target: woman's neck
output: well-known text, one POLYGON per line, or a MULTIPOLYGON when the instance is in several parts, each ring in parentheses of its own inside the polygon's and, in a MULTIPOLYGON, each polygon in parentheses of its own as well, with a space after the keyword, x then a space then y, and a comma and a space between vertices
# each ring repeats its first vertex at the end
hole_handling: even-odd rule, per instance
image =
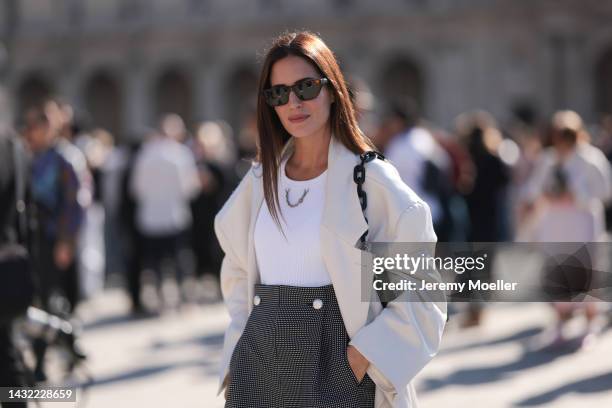
POLYGON ((331 131, 327 129, 321 133, 301 138, 294 138, 294 150, 286 165, 286 173, 288 177, 297 180, 305 180, 313 178, 319 175, 327 169, 328 161, 328 153, 331 136, 331 131))

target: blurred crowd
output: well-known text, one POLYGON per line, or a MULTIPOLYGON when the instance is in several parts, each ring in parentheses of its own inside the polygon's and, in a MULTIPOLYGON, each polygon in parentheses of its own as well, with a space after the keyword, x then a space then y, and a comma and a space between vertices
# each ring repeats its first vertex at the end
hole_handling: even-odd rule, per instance
MULTIPOLYGON (((101 128, 91 129, 79 122, 74 107, 60 99, 51 99, 22 113, 14 138, 24 143, 29 163, 28 194, 32 257, 36 279, 36 306, 49 313, 69 319, 80 301, 109 285, 123 285, 131 298, 132 314, 144 315, 211 296, 219 298, 219 287, 199 285, 203 280, 218 276, 223 255, 214 235, 214 217, 248 168, 256 153, 256 125, 255 112, 235 131, 225 121, 206 121, 191 129, 176 113, 163 114, 154 128, 144 130, 131 144, 101 128), (165 300, 164 281, 174 281, 178 300, 171 305, 165 300), (157 304, 142 300, 145 282, 155 289, 157 304)), ((363 128, 380 150, 396 166, 403 180, 430 205, 435 229, 440 242, 564 241, 577 242, 606 241, 612 218, 609 202, 612 195, 612 115, 603 117, 600 123, 586 125, 576 111, 558 111, 549 118, 539 118, 531 109, 518 109, 503 127, 486 111, 465 112, 457 117, 452 129, 445 129, 421 117, 418 105, 411 101, 381 103, 375 110, 359 92, 354 95, 363 128)), ((562 324, 579 311, 591 319, 598 313, 594 306, 577 307, 561 303, 554 306, 559 318, 559 342, 562 324)), ((479 323, 482 310, 475 304, 469 307, 463 325, 479 323)), ((37 376, 44 379, 42 357, 37 376)))
MULTIPOLYGON (((609 242, 608 232, 611 228, 612 164, 612 116, 604 116, 601 123, 588 126, 576 112, 569 110, 557 111, 544 120, 537 120, 535 113, 528 109, 518 109, 510 123, 501 128, 492 115, 484 111, 467 112, 458 116, 450 132, 420 118, 415 104, 390 105, 375 138, 375 142, 398 169, 403 180, 419 194, 431 207, 434 226, 440 242, 526 242, 546 248, 552 259, 563 259, 558 266, 541 271, 545 280, 560 283, 558 288, 568 293, 589 288, 591 276, 589 269, 595 266, 592 259, 579 259, 583 264, 578 267, 567 268, 563 263, 568 257, 562 245, 544 245, 548 243, 582 243, 609 242)), ((554 302, 552 306, 557 317, 557 325, 551 331, 546 347, 561 348, 572 342, 582 346, 591 343, 602 328, 597 318, 605 304, 594 302, 554 302), (584 332, 577 338, 568 338, 565 326, 574 316, 584 314, 587 322, 584 332)), ((467 327, 479 325, 484 303, 472 302, 467 305, 461 325, 467 327)), ((590 257, 609 257, 611 253, 597 254, 590 257)), ((495 253, 491 253, 488 260, 492 264, 495 253)))
MULTIPOLYGON (((136 313, 145 310, 140 298, 143 271, 151 271, 160 289, 164 270, 170 271, 180 288, 186 276, 218 275, 222 254, 215 240, 213 222, 216 213, 247 170, 256 154, 255 112, 236 134, 223 120, 200 123, 192 133, 180 116, 171 113, 160 116, 157 127, 145 130, 129 144, 121 144, 105 129, 86 129, 75 118, 73 107, 57 98, 23 112, 18 132, 29 151, 31 162, 30 190, 36 213, 38 239, 36 243, 42 302, 47 308, 70 312, 81 298, 101 289, 111 275, 123 277, 136 313), (52 292, 62 292, 61 300, 53 300, 52 292)), ((608 206, 612 193, 612 116, 604 117, 599 125, 587 126, 574 111, 558 111, 549 119, 539 121, 529 109, 516 111, 512 121, 501 128, 492 115, 484 111, 465 112, 456 118, 453 129, 444 129, 420 117, 419 108, 413 101, 387 103, 376 113, 360 108, 362 122, 380 151, 396 166, 404 182, 430 205, 436 233, 440 242, 566 241, 587 242, 605 240, 611 213, 608 206)), ((188 293, 180 292, 181 300, 188 300, 188 293)))
POLYGON ((143 272, 151 271, 163 303, 162 286, 165 274, 171 273, 178 286, 182 302, 189 300, 183 284, 185 276, 218 275, 222 256, 214 235, 213 221, 215 214, 239 180, 241 168, 236 161, 237 155, 226 124, 219 122, 203 122, 192 136, 178 114, 164 114, 157 127, 145 130, 135 143, 118 145, 112 135, 104 129, 84 129, 75 121, 73 107, 56 98, 24 112, 19 134, 29 151, 31 163, 30 192, 36 220, 36 270, 40 278, 41 306, 58 313, 70 313, 82 298, 91 295, 118 276, 122 277, 130 295, 134 313, 146 312, 141 299, 143 272))

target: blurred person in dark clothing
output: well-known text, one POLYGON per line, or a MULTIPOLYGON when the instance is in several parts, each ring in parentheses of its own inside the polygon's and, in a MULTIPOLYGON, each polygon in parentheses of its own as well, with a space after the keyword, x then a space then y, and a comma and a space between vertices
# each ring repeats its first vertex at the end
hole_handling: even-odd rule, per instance
POLYGON ((125 169, 121 177, 119 213, 120 224, 126 238, 124 248, 127 285, 128 292, 131 300, 131 311, 133 315, 140 315, 145 314, 145 310, 141 297, 141 284, 143 257, 143 239, 136 224, 136 211, 137 205, 136 200, 132 194, 130 187, 130 181, 133 174, 135 159, 142 146, 141 138, 135 137, 133 142, 128 145, 125 169))
MULTIPOLYGON (((38 295, 41 308, 48 312, 65 317, 73 310, 78 298, 78 284, 76 279, 75 260, 79 232, 84 220, 84 209, 78 199, 80 182, 74 168, 61 152, 57 142, 57 128, 53 127, 44 109, 34 108, 26 112, 24 136, 33 154, 31 170, 31 192, 33 202, 36 208, 38 224, 36 240, 37 255, 33 261, 38 280, 38 295)), ((44 357, 47 345, 43 338, 34 345, 37 360, 34 374, 38 380, 45 380, 44 357)))
MULTIPOLYGON (((0 123, 0 248, 5 244, 15 241, 18 237, 16 202, 16 174, 14 152, 21 154, 20 162, 24 163, 23 173, 27 175, 27 156, 22 147, 15 149, 13 144, 18 142, 14 134, 0 123)), ((0 387, 26 387, 25 375, 21 357, 13 342, 12 335, 12 321, 5 321, 0 318, 0 387)), ((1 403, 0 406, 6 407, 25 408, 27 403, 1 403)))
POLYGON ((58 290, 66 292, 65 287, 73 289, 72 284, 62 285, 62 280, 67 279, 66 271, 74 262, 78 234, 84 218, 84 209, 78 199, 80 184, 79 179, 73 166, 62 154, 57 144, 57 137, 44 111, 35 107, 27 112, 24 136, 33 154, 32 167, 32 197, 37 209, 39 220, 39 236, 37 242, 39 250, 39 272, 41 280, 41 306, 48 311, 63 314, 65 310, 55 310, 50 303, 52 291, 58 290))
POLYGON ((69 312, 73 311, 82 297, 83 276, 87 271, 86 264, 87 260, 84 259, 85 245, 84 236, 79 233, 89 227, 87 214, 92 204, 94 192, 94 181, 84 153, 74 144, 78 138, 78 128, 74 121, 74 112, 72 106, 56 98, 47 100, 44 104, 44 114, 48 120, 50 131, 54 137, 55 150, 67 161, 72 168, 78 180, 78 187, 76 196, 79 206, 83 209, 82 224, 75 239, 74 254, 70 263, 64 270, 63 286, 69 312))
POLYGON ((232 169, 235 162, 235 155, 232 147, 224 135, 221 126, 215 122, 204 122, 199 127, 195 137, 192 149, 194 153, 198 170, 201 188, 199 193, 192 202, 193 225, 192 230, 192 241, 196 262, 196 276, 201 276, 207 273, 219 276, 223 254, 214 233, 214 218, 227 197, 228 186, 232 178, 232 169))
POLYGON ((506 194, 511 175, 510 170, 498 155, 498 148, 502 140, 501 132, 496 128, 495 121, 491 115, 482 111, 460 115, 456 120, 456 128, 459 138, 463 143, 469 153, 473 166, 473 180, 470 187, 464 193, 469 212, 470 226, 468 241, 473 242, 496 242, 505 241, 510 238, 509 233, 506 227, 508 214, 503 205, 507 198, 506 194))
MULTIPOLYGON (((501 242, 509 239, 508 222, 509 214, 505 205, 507 197, 507 189, 511 179, 511 173, 508 167, 501 159, 498 154, 498 149, 502 140, 501 132, 497 129, 494 118, 485 111, 476 111, 462 114, 458 116, 455 122, 457 135, 469 154, 472 165, 472 179, 464 185, 463 193, 468 210, 469 219, 468 242, 501 242)), ((479 325, 482 318, 482 304, 472 299, 462 326, 467 327, 479 325)), ((474 272, 459 276, 459 281, 476 280, 487 281, 491 278, 489 269, 485 269, 481 272, 474 272)), ((492 266, 495 255, 491 250, 488 254, 488 264, 492 266)))

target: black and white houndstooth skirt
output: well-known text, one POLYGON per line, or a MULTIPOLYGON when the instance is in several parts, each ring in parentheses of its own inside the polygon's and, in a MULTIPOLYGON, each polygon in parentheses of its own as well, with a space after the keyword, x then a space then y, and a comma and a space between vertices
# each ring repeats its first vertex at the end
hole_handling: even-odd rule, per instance
POLYGON ((332 285, 320 287, 299 287, 279 285, 259 285, 255 287, 254 305, 244 331, 235 348, 230 361, 230 380, 226 408, 374 408, 375 385, 366 373, 362 381, 358 382, 347 360, 346 350, 349 340, 332 285))

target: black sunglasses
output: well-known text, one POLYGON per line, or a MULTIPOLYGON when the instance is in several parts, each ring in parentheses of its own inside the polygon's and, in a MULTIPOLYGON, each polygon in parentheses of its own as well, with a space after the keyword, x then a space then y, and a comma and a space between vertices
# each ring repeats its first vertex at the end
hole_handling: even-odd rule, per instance
POLYGON ((309 78, 305 78, 290 86, 284 85, 277 85, 263 91, 264 96, 267 104, 273 107, 284 105, 288 103, 291 89, 299 99, 303 101, 306 101, 314 99, 318 96, 323 86, 330 81, 326 78, 315 79, 309 78))

